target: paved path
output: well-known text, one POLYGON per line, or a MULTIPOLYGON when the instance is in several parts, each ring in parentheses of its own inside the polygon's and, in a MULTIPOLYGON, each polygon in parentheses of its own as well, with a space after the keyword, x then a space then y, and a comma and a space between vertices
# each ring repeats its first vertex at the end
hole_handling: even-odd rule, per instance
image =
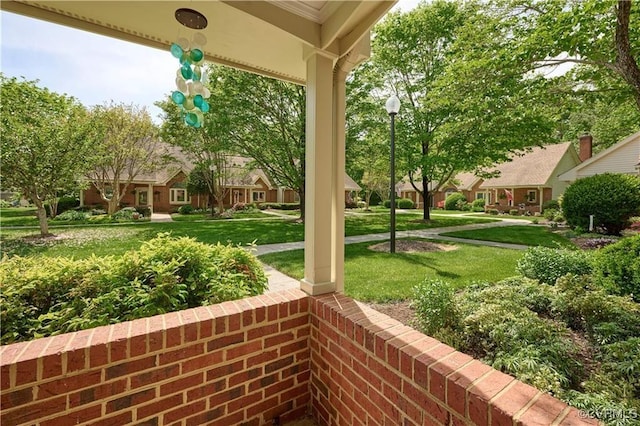
POLYGON ((150 217, 151 222, 171 222, 173 221, 171 215, 168 213, 154 213, 156 212, 152 213, 151 218, 150 217))
MULTIPOLYGON (((520 250, 525 250, 529 247, 524 245, 494 242, 490 241, 475 240, 444 236, 439 234, 449 232, 519 225, 533 225, 529 221, 514 219, 501 219, 501 222, 490 222, 449 227, 433 228, 420 230, 404 231, 400 231, 396 233, 396 238, 412 238, 435 239, 439 240, 520 250)), ((269 291, 277 291, 285 289, 299 288, 299 280, 290 277, 265 264, 265 272, 269 280, 269 291)), ((293 242, 289 243, 282 243, 263 245, 257 246, 255 253, 257 256, 265 254, 300 249, 304 249, 304 242, 293 242)), ((346 237, 345 244, 350 244, 373 241, 383 241, 389 239, 389 233, 383 233, 346 237)))

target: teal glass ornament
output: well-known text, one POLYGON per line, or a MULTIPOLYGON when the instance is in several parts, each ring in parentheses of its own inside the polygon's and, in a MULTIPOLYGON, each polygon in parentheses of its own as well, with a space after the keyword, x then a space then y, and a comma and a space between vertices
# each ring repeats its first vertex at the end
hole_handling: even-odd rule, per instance
POLYGON ((191 79, 193 73, 191 67, 188 65, 186 64, 181 67, 181 74, 183 78, 187 80, 191 79))
POLYGON ((185 115, 185 121, 189 126, 196 127, 196 126, 199 122, 198 117, 195 113, 190 112, 185 115))
POLYGON ((181 55, 180 60, 181 65, 191 65, 192 63, 191 57, 190 56, 188 52, 185 52, 181 55))
POLYGON ((202 105, 204 101, 204 97, 203 99, 202 95, 199 94, 194 96, 193 102, 196 107, 201 108, 202 105))
POLYGON ((182 56, 184 52, 183 50, 178 44, 174 43, 173 43, 170 48, 171 53, 175 58, 180 59, 182 56))
POLYGON ((205 101, 204 100, 200 106, 201 111, 204 113, 208 112, 210 109, 210 108, 209 104, 205 101))
POLYGON ((184 103, 185 99, 185 97, 183 93, 179 91, 174 91, 171 96, 172 99, 176 104, 181 105, 184 103))
POLYGON ((200 81, 202 76, 201 66, 195 66, 193 70, 193 75, 192 79, 195 81, 200 81))
POLYGON ((195 62, 199 62, 203 59, 204 55, 201 49, 194 49, 190 51, 190 56, 192 61, 195 62))

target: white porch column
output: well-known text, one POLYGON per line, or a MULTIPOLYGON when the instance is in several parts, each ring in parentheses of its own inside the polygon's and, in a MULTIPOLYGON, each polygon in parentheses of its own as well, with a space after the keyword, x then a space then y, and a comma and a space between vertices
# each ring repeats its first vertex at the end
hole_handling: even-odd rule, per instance
POLYGON ((148 192, 147 196, 148 206, 151 212, 152 214, 153 212, 153 207, 154 197, 153 188, 153 184, 149 184, 148 187, 148 192))
POLYGON ((344 221, 345 199, 345 186, 344 182, 345 170, 345 137, 346 119, 345 115, 346 105, 346 83, 347 71, 342 68, 343 61, 339 61, 335 69, 333 80, 333 101, 334 121, 333 128, 334 132, 333 143, 334 158, 333 169, 332 214, 332 234, 334 238, 332 245, 332 279, 336 287, 334 291, 344 293, 344 240, 345 228, 344 221))
POLYGON ((301 289, 312 296, 336 291, 335 272, 343 267, 341 258, 341 265, 336 265, 337 253, 335 248, 333 223, 336 218, 335 188, 336 180, 335 175, 337 167, 333 139, 334 135, 333 80, 333 62, 335 58, 330 57, 324 52, 311 49, 305 51, 307 66, 306 119, 306 159, 305 182, 305 260, 304 278, 301 282, 301 289))

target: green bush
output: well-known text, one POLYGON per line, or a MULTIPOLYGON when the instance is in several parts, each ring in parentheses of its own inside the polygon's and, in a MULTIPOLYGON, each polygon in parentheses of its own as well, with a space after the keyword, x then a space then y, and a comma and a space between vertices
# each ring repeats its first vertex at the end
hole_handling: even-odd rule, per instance
POLYGON ((472 207, 480 207, 484 210, 485 205, 486 205, 485 199, 476 199, 471 203, 472 207))
POLYGON ((555 200, 549 200, 545 202, 544 202, 542 206, 543 211, 545 211, 548 209, 560 210, 561 208, 559 201, 555 200))
POLYGON ((439 280, 430 280, 426 279, 421 283, 413 288, 413 305, 415 309, 418 325, 424 333, 431 335, 444 328, 448 328, 452 329, 456 327, 458 320, 457 311, 454 300, 454 290, 450 283, 439 280))
POLYGON ((274 203, 268 202, 266 203, 262 203, 257 205, 257 207, 261 210, 269 209, 288 210, 296 210, 300 209, 300 203, 274 203))
POLYGON ((133 217, 134 213, 138 213, 134 207, 124 207, 118 211, 113 214, 112 217, 115 220, 133 220, 133 217))
POLYGON ((581 226, 584 230, 589 228, 590 215, 594 215, 594 227, 603 229, 606 234, 617 235, 627 226, 629 218, 640 212, 640 176, 621 174, 605 173, 580 179, 568 187, 564 194, 563 201, 564 216, 571 227, 581 226))
POLYGON ((519 214, 519 210, 517 209, 510 209, 509 211, 509 215, 514 216, 518 216, 519 214))
POLYGON ((60 214, 55 217, 54 221, 83 221, 89 217, 89 214, 80 211, 72 210, 67 210, 60 214))
POLYGON ((620 295, 631 295, 636 302, 640 302, 640 234, 635 236, 624 238, 597 251, 594 256, 593 269, 593 273, 594 281, 607 289, 610 293, 620 295))
POLYGON ((460 193, 451 193, 445 200, 444 206, 445 210, 462 210, 462 206, 467 203, 466 197, 460 193))
POLYGON ((114 323, 263 293, 267 286, 267 280, 261 265, 252 254, 240 247, 204 244, 187 237, 173 238, 168 234, 160 234, 155 238, 144 243, 139 250, 132 250, 117 258, 112 256, 75 260, 62 257, 43 262, 38 258, 13 257, 0 263, 0 319, 1 341, 4 344, 114 323))
POLYGON ((497 215, 499 214, 499 210, 495 209, 487 209, 487 213, 491 215, 497 215))
POLYGON ((12 207, 12 205, 9 201, 5 200, 0 200, 0 208, 8 208, 12 207))
POLYGON ((560 216, 562 211, 551 208, 549 208, 544 210, 543 215, 544 218, 549 221, 554 221, 554 220, 559 214, 560 216))
POLYGON ((589 254, 586 252, 575 250, 555 249, 544 247, 532 247, 527 250, 517 264, 516 271, 525 277, 538 280, 543 283, 552 285, 555 284, 557 279, 567 274, 583 275, 591 273, 591 260, 589 254))
MULTIPOLYGON (((411 209, 415 208, 414 202, 410 199, 403 198, 399 198, 395 200, 396 206, 396 208, 401 209, 411 209)), ((386 200, 383 202, 383 206, 387 208, 390 208, 390 200, 386 200)))
POLYGON ((178 213, 184 215, 188 215, 193 213, 194 209, 194 207, 193 206, 189 204, 184 204, 186 205, 182 205, 178 210, 178 213))
POLYGON ((150 218, 152 213, 151 214, 151 209, 147 206, 136 206, 135 208, 138 213, 143 217, 148 218, 150 218))

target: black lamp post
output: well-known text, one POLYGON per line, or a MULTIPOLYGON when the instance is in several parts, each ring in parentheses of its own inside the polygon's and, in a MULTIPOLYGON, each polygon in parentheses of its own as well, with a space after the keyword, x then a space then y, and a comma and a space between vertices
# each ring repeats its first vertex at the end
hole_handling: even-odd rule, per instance
POLYGON ((390 231, 390 253, 395 253, 395 230, 396 226, 395 215, 395 117, 400 108, 400 101, 397 96, 393 95, 386 102, 385 106, 391 120, 390 133, 391 146, 390 147, 390 207, 391 222, 390 231))

